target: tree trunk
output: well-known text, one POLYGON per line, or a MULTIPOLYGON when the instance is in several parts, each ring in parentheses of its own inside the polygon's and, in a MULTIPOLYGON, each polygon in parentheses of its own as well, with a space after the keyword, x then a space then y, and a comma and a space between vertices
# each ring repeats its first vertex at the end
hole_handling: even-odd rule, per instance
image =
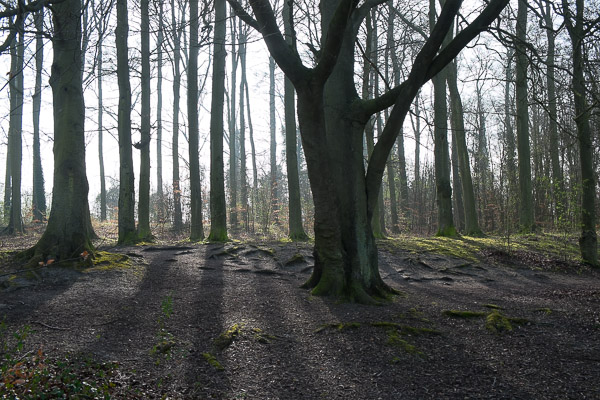
MULTIPOLYGON (((452 182, 453 196, 454 200, 455 220, 455 225, 458 229, 460 231, 464 232, 465 225, 464 202, 462 191, 462 185, 460 177, 458 156, 457 151, 456 137, 453 133, 452 137, 451 150, 452 182)), ((454 134, 455 127, 454 119, 450 117, 451 128, 454 134)))
POLYGON ((584 0, 576 0, 576 11, 574 16, 570 10, 568 2, 564 0, 562 2, 565 13, 565 20, 573 48, 573 66, 572 89, 574 95, 575 113, 575 120, 577 127, 577 135, 580 151, 581 179, 582 190, 581 215, 581 226, 582 232, 579 241, 580 250, 583 261, 595 267, 599 267, 598 256, 597 234, 595 229, 596 217, 595 202, 596 190, 596 182, 594 174, 593 155, 593 147, 589 121, 590 117, 590 111, 587 105, 584 69, 584 4, 584 0))
MULTIPOLYGON (((436 199, 438 210, 438 225, 437 236, 456 236, 457 232, 454 226, 452 207, 452 192, 450 174, 450 163, 448 139, 447 109, 446 98, 446 82, 447 68, 433 77, 434 93, 434 150, 436 193, 436 199)), ((436 19, 435 14, 435 0, 430 0, 430 31, 433 31, 436 19)))
POLYGON ((271 208, 273 216, 273 221, 275 224, 279 224, 278 217, 278 210, 279 206, 277 180, 277 161, 276 157, 277 153, 276 132, 275 97, 275 64, 274 60, 270 55, 269 60, 269 88, 270 108, 269 106, 270 114, 270 180, 271 208))
POLYGON ((134 214, 135 202, 134 177, 132 154, 131 129, 131 93, 129 75, 127 38, 129 29, 128 24, 127 0, 117 0, 117 18, 116 37, 117 59, 117 73, 119 92, 118 121, 118 130, 120 165, 119 194, 118 244, 130 244, 136 241, 136 234, 134 214))
POLYGON ((241 72, 239 94, 240 94, 239 103, 240 117, 239 138, 240 160, 240 201, 242 217, 245 231, 249 232, 250 229, 248 193, 247 163, 246 144, 246 129, 245 114, 246 116, 245 97, 246 61, 246 40, 244 31, 244 27, 240 20, 239 33, 239 48, 240 66, 241 72))
MULTIPOLYGON (((297 140, 295 93, 294 87, 287 75, 284 79, 284 97, 285 125, 286 167, 288 190, 288 202, 289 236, 291 240, 308 240, 302 224, 302 211, 300 191, 298 158, 297 153, 298 149, 296 144, 297 140)), ((293 2, 285 1, 283 7, 283 16, 286 41, 290 47, 295 48, 295 34, 293 30, 292 11, 293 2)))
POLYGON ((156 50, 157 58, 157 87, 156 92, 157 102, 156 133, 157 175, 157 214, 159 222, 163 221, 165 217, 165 201, 163 189, 163 177, 162 154, 162 136, 163 130, 162 115, 163 99, 162 92, 163 74, 162 70, 163 66, 163 51, 164 31, 163 8, 163 1, 158 1, 158 15, 159 23, 157 35, 157 46, 156 50))
POLYGON ((103 21, 103 16, 101 12, 100 6, 94 3, 93 7, 95 26, 99 36, 98 37, 96 62, 97 72, 97 87, 98 109, 97 119, 98 135, 98 152, 100 179, 100 221, 106 221, 107 217, 107 198, 103 150, 103 66, 103 44, 105 27, 103 21))
POLYGON ((229 183, 230 205, 230 227, 235 232, 238 228, 238 208, 237 191, 238 187, 237 168, 237 125, 236 111, 237 103, 236 99, 237 85, 237 75, 238 55, 236 49, 236 43, 235 39, 237 35, 237 27, 235 18, 233 18, 234 13, 232 9, 232 16, 230 20, 232 42, 231 59, 231 81, 230 92, 231 90, 230 103, 229 136, 229 183))
POLYGON ((8 224, 10 218, 11 204, 12 183, 11 164, 11 149, 10 136, 7 145, 6 169, 5 172, 4 189, 3 216, 4 222, 8 224))
POLYGON ((451 121, 453 132, 453 139, 456 143, 456 149, 460 174, 460 181, 462 189, 463 203, 458 207, 463 207, 465 224, 464 233, 467 235, 477 236, 482 234, 478 221, 471 172, 468 149, 466 144, 463 107, 457 83, 457 66, 455 62, 451 62, 448 67, 447 80, 450 97, 451 121))
POLYGON ((9 223, 7 229, 7 233, 12 235, 24 233, 22 217, 21 194, 22 135, 22 129, 24 90, 24 79, 23 75, 24 59, 24 31, 23 18, 18 16, 15 28, 18 32, 17 37, 10 49, 11 59, 10 79, 9 83, 10 91, 9 151, 11 163, 10 169, 12 186, 9 223))
POLYGON ((547 67, 547 78, 546 82, 547 86, 549 124, 549 149, 552 168, 552 191, 554 194, 554 220, 557 222, 561 220, 564 212, 566 198, 565 193, 562 170, 560 166, 559 151, 558 118, 555 73, 555 35, 552 18, 550 1, 542 10, 546 27, 546 32, 548 44, 547 57, 546 61, 547 67))
POLYGON ((531 169, 531 155, 529 139, 529 121, 527 84, 527 75, 528 61, 526 50, 527 8, 527 0, 518 0, 518 6, 516 32, 516 95, 517 117, 517 145, 519 176, 519 211, 520 231, 523 233, 535 232, 535 226, 533 210, 533 203, 531 169))
POLYGON ((90 218, 88 202, 88 182, 86 177, 85 156, 84 104, 81 74, 81 9, 79 0, 66 0, 52 6, 54 32, 53 37, 53 50, 54 54, 50 82, 53 92, 54 130, 54 178, 51 210, 46 230, 36 245, 25 254, 32 257, 31 263, 36 264, 51 259, 62 263, 80 259, 80 254, 85 251, 93 252, 91 240, 94 235, 90 218))
MULTIPOLYGON (((513 208, 516 208, 516 204, 512 204, 512 199, 514 199, 517 194, 517 168, 515 162, 515 139, 512 120, 511 104, 512 104, 510 96, 511 90, 511 82, 513 78, 511 65, 514 52, 509 49, 507 51, 507 60, 505 74, 505 102, 504 106, 505 110, 504 120, 505 128, 505 137, 506 167, 508 178, 508 191, 507 195, 509 203, 510 203, 507 212, 511 213, 513 208)), ((511 220, 512 218, 507 219, 511 220)))
POLYGON ((191 216, 190 241, 198 241, 204 239, 203 225, 199 157, 199 133, 198 110, 198 35, 199 28, 198 15, 198 0, 190 0, 190 40, 188 65, 187 74, 188 79, 187 84, 188 89, 187 100, 189 135, 189 154, 190 176, 190 186, 191 196, 190 200, 191 216))
POLYGON ((150 160, 151 126, 150 84, 151 79, 150 72, 150 38, 149 15, 149 0, 141 0, 140 6, 141 12, 141 136, 139 144, 136 146, 140 151, 140 170, 138 212, 138 224, 137 231, 138 239, 142 241, 152 240, 152 236, 150 226, 150 160))
POLYGON ((214 58, 213 65, 212 97, 211 106, 210 132, 211 152, 210 186, 211 190, 210 202, 211 218, 211 229, 209 237, 210 241, 227 241, 226 210, 224 183, 223 144, 223 113, 224 91, 225 62, 226 54, 225 48, 226 14, 225 0, 215 0, 214 58))
MULTIPOLYGON (((253 180, 251 196, 252 205, 255 211, 257 202, 258 181, 258 177, 256 157, 256 151, 254 139, 254 134, 252 121, 251 116, 249 93, 247 80, 244 75, 243 81, 245 86, 245 92, 247 108, 248 115, 248 119, 249 139, 251 150, 251 159, 253 175, 253 180)), ((252 215, 252 232, 254 232, 254 228, 255 212, 250 215, 252 215)), ((245 64, 243 68, 245 69, 245 64)))
POLYGON ((180 103, 179 103, 181 87, 181 72, 180 68, 181 56, 181 40, 182 28, 177 22, 176 15, 175 0, 171 0, 171 11, 173 50, 173 114, 172 137, 173 191, 174 210, 173 211, 173 228, 175 232, 180 232, 183 227, 181 201, 181 185, 179 167, 179 121, 180 103))
POLYGON ((34 14, 34 22, 36 30, 36 49, 35 58, 36 70, 35 87, 33 97, 33 195, 32 203, 33 213, 33 221, 46 221, 46 205, 43 170, 41 161, 40 142, 40 117, 42 86, 43 58, 43 27, 44 11, 40 10, 34 14))

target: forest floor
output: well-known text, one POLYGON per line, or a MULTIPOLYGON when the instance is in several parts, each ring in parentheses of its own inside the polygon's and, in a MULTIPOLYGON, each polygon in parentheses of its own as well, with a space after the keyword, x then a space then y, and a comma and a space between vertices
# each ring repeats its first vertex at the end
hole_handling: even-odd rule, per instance
POLYGON ((403 293, 384 306, 343 305, 298 288, 311 275, 312 244, 259 240, 217 244, 159 243, 117 248, 100 242, 100 250, 118 254, 100 253, 95 267, 87 270, 67 269, 57 265, 21 272, 8 251, 28 245, 27 239, 0 238, 3 252, 0 261, 0 353, 0 398, 41 398, 45 398, 196 399, 600 399, 600 271, 594 271, 570 259, 573 243, 563 243, 554 236, 529 236, 499 247, 492 239, 439 239, 406 237, 379 241, 380 271, 386 282, 403 293))

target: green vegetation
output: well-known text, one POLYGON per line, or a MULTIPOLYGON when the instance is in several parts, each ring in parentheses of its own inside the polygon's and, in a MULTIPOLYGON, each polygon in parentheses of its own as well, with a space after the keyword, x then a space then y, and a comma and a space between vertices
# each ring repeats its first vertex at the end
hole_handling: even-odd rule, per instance
POLYGON ((450 317, 457 318, 468 319, 485 318, 485 325, 486 329, 494 333, 500 334, 503 333, 508 333, 513 331, 513 324, 520 325, 529 323, 528 319, 507 317, 500 312, 500 307, 488 304, 484 306, 495 310, 491 312, 468 311, 456 310, 447 310, 443 311, 443 315, 450 317))
POLYGON ((339 322, 341 323, 336 323, 324 324, 318 327, 315 331, 315 333, 317 333, 327 329, 335 329, 340 332, 346 330, 351 329, 355 329, 360 328, 361 324, 357 322, 343 323, 339 322))
POLYGON ((476 318, 482 318, 486 316, 488 314, 485 312, 466 311, 456 310, 445 310, 444 312, 443 310, 443 315, 450 317, 467 319, 476 318))
POLYGON ((133 264, 132 264, 130 259, 127 255, 116 253, 112 253, 104 251, 95 252, 94 257, 92 262, 93 266, 89 268, 85 268, 83 272, 105 271, 123 269, 127 269, 131 268, 133 264))
POLYGON ((161 312, 162 312, 157 321, 158 326, 157 339, 157 343, 151 348, 151 354, 157 357, 156 364, 160 364, 159 356, 163 356, 168 359, 171 358, 173 348, 176 344, 175 337, 166 329, 167 322, 173 311, 173 299, 172 294, 168 294, 161 302, 161 312))
POLYGON ((508 318, 507 318, 498 311, 491 312, 486 318, 486 322, 485 327, 491 332, 499 334, 507 332, 512 332, 513 328, 508 318))
POLYGON ((231 345, 235 339, 239 336, 245 324, 240 324, 236 323, 224 332, 219 335, 218 337, 213 340, 213 344, 214 344, 216 348, 222 351, 231 345))
POLYGON ((567 236, 556 233, 542 233, 538 234, 512 235, 508 244, 505 237, 501 236, 472 237, 468 236, 452 237, 437 236, 433 237, 420 237, 412 235, 403 235, 377 241, 380 247, 392 251, 399 249, 416 254, 437 254, 455 257, 475 262, 479 260, 481 252, 485 250, 520 251, 530 251, 561 259, 576 260, 580 259, 578 243, 576 235, 567 236))
POLYGON ((217 370, 221 371, 225 370, 221 363, 217 360, 215 356, 207 352, 202 353, 202 355, 207 362, 217 370))

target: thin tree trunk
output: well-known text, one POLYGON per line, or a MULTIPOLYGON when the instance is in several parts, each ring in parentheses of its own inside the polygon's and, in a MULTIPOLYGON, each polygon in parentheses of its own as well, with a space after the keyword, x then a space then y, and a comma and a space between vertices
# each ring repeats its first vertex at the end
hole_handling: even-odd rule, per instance
MULTIPOLYGON (((507 60, 505 74, 505 111, 504 119, 505 129, 506 160, 508 180, 508 196, 509 202, 512 203, 512 199, 517 195, 517 167, 515 161, 515 153, 516 149, 512 118, 511 107, 512 102, 510 97, 511 89, 511 82, 513 78, 511 65, 514 52, 508 48, 507 53, 507 60)), ((513 205, 510 204, 508 212, 512 211, 513 205)))
POLYGON ((237 22, 233 16, 235 11, 231 10, 232 16, 230 19, 231 35, 232 39, 231 62, 230 110, 229 129, 229 177, 230 211, 230 223, 231 229, 235 232, 238 228, 238 207, 237 192, 238 188, 237 167, 237 119, 236 115, 237 103, 236 97, 237 89, 237 77, 238 55, 236 50, 237 22))
POLYGON ((451 121, 453 132, 453 142, 456 141, 456 150, 460 175, 460 180, 462 191, 463 202, 458 206, 463 208, 465 226, 464 229, 465 234, 478 236, 482 234, 478 221, 472 179, 468 150, 466 142, 464 122, 464 114, 462 102, 458 88, 457 81, 457 67, 456 62, 451 62, 448 67, 447 80, 450 97, 451 121))
POLYGON ((223 114, 224 92, 225 61, 226 53, 225 49, 226 15, 225 0, 215 0, 214 54, 211 109, 210 135, 211 147, 211 159, 210 182, 211 194, 210 198, 211 220, 211 229, 209 237, 210 241, 222 241, 227 240, 226 207, 224 184, 223 145, 223 114))
POLYGON ((516 95, 517 117, 517 142, 519 177, 519 192, 520 230, 523 234, 535 231, 535 227, 533 207, 532 182, 531 173, 531 153, 529 139, 529 121, 527 84, 527 75, 528 61, 526 50, 527 8, 527 0, 519 0, 518 5, 516 31, 517 42, 516 43, 516 95))
POLYGON ((106 221, 107 217, 107 198, 105 172, 103 148, 103 44, 104 36, 102 20, 103 17, 97 7, 100 7, 94 3, 94 16, 96 28, 99 34, 97 49, 97 55, 96 59, 97 69, 97 82, 98 112, 97 116, 98 136, 98 152, 100 175, 100 221, 106 221))
MULTIPOLYGON (((305 232, 302 223, 302 211, 300 190, 298 158, 297 134, 296 119, 295 94, 294 86, 287 76, 284 79, 284 99, 285 121, 286 171, 287 175, 288 199, 289 237, 293 240, 306 240, 308 237, 305 232)), ((292 18, 293 12, 292 8, 293 2, 284 1, 283 10, 283 18, 286 41, 291 47, 295 49, 295 36, 292 18)))
POLYGON ((150 155, 151 133, 151 112, 150 97, 151 93, 150 60, 150 38, 149 15, 149 0, 141 0, 140 6, 141 12, 141 138, 136 147, 140 150, 140 168, 138 212, 138 225, 137 230, 138 240, 147 241, 152 239, 150 227, 150 155))
POLYGON ((136 234, 134 214, 135 202, 134 176, 132 154, 131 127, 131 95, 128 60, 128 13, 126 0, 117 0, 117 19, 116 36, 117 58, 117 74, 119 90, 118 123, 119 152, 120 158, 118 237, 118 244, 128 244, 136 241, 136 234))
POLYGON ((181 56, 181 35, 182 30, 176 19, 175 0, 171 0, 171 15, 172 27, 173 49, 173 111, 172 140, 173 188, 173 199, 174 203, 173 228, 175 232, 179 232, 183 229, 181 198, 181 186, 179 166, 179 123, 180 103, 179 103, 181 87, 181 72, 180 68, 181 56))
POLYGON ((239 50, 241 74, 239 91, 240 95, 239 101, 240 119, 239 137, 240 155, 240 199, 242 218, 244 224, 244 228, 247 233, 250 229, 249 224, 248 181, 247 174, 246 133, 245 110, 245 95, 246 65, 246 49, 244 28, 240 20, 239 35, 239 50))
POLYGON ((191 217, 190 241, 198 241, 204 239, 202 215, 202 208, 199 157, 199 133, 198 110, 198 35, 199 28, 198 15, 198 0, 190 0, 190 31, 189 54, 187 74, 188 79, 187 84, 188 89, 187 102, 189 134, 189 151, 190 181, 191 199, 190 197, 191 217))
POLYGON ((33 97, 33 195, 32 203, 33 213, 33 221, 42 221, 46 220, 46 208, 45 189, 40 147, 40 117, 42 86, 43 58, 43 27, 44 13, 43 9, 34 14, 34 22, 36 30, 36 49, 35 58, 36 70, 35 87, 33 97))
MULTIPOLYGON (((258 175, 256 157, 256 150, 255 146, 253 126, 251 116, 249 93, 247 79, 244 78, 245 92, 247 108, 248 115, 248 119, 249 139, 251 150, 251 159, 253 175, 252 194, 251 193, 252 206, 255 211, 257 203, 258 181, 258 175)), ((254 228, 255 212, 252 215, 252 232, 254 232, 254 228)))
POLYGON ((159 23, 157 35, 157 46, 156 50, 157 58, 157 89, 156 93, 157 101, 156 138, 157 170, 157 213, 159 222, 163 221, 165 217, 165 201, 163 189, 163 177, 162 154, 162 140, 163 126, 162 115, 163 99, 162 92, 163 74, 162 70, 163 66, 163 51, 164 31, 163 8, 163 1, 158 0, 158 15, 159 23))
MULTIPOLYGON (((273 58, 269 55, 269 76, 270 120, 270 180, 271 208, 273 216, 273 221, 275 224, 279 224, 278 217, 278 212, 279 202, 278 198, 277 175, 277 161, 276 156, 277 152, 276 133, 275 97, 275 63, 273 58)), ((248 101, 248 106, 250 105, 248 101)))
POLYGON ((11 167, 10 165, 12 187, 10 216, 7 231, 11 235, 24 233, 22 217, 21 196, 22 133, 24 80, 23 76, 24 58, 24 27, 22 18, 19 16, 15 27, 18 31, 16 39, 10 49, 11 58, 10 81, 9 85, 10 89, 10 110, 9 133, 9 140, 11 167))
MULTIPOLYGON (((456 231, 454 225, 452 207, 452 192, 450 176, 450 162, 448 140, 447 107, 446 100, 446 82, 447 68, 433 77, 434 93, 434 154, 435 166, 436 198, 438 210, 438 225, 437 236, 456 236, 456 231)), ((430 13, 429 17, 430 25, 430 32, 434 29, 436 16, 435 7, 435 0, 430 0, 430 13)))

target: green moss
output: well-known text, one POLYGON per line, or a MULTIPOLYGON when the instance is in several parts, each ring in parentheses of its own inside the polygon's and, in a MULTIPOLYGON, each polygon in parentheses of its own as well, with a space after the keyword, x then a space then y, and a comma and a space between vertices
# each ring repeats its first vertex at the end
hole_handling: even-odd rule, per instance
POLYGON ((469 319, 474 318, 482 318, 484 317, 488 314, 484 312, 467 311, 457 310, 445 310, 444 312, 443 310, 443 315, 450 317, 457 318, 469 319))
POLYGON ((510 320, 498 311, 494 311, 487 316, 485 325, 488 330, 494 333, 499 334, 503 333, 512 332, 513 328, 510 320))
POLYGON ((285 262, 286 267, 287 266, 299 263, 305 263, 306 261, 305 257, 301 254, 299 253, 295 253, 290 259, 285 262))
POLYGON ((484 304, 483 306, 487 308, 499 310, 503 309, 503 308, 495 304, 484 304))
POLYGON ((386 321, 376 321, 378 322, 373 322, 369 325, 376 327, 381 327, 391 329, 396 329, 400 334, 405 335, 419 336, 420 335, 438 335, 442 333, 434 329, 428 328, 415 327, 386 321))
POLYGON ((387 329, 387 333, 388 337, 386 343, 387 344, 394 347, 399 349, 407 353, 416 355, 423 356, 424 354, 416 348, 416 347, 400 337, 398 330, 394 329, 387 329))
POLYGON ((222 371, 225 369, 224 368, 218 360, 212 354, 205 352, 206 353, 202 353, 202 355, 207 362, 218 371, 222 371))
POLYGON ((236 323, 224 332, 219 335, 218 337, 213 340, 213 343, 218 350, 223 350, 230 346, 237 337, 239 336, 244 325, 236 323))
POLYGON ((349 323, 338 323, 324 324, 318 327, 315 331, 315 333, 317 333, 323 331, 327 329, 335 329, 340 332, 346 330, 351 329, 355 329, 360 328, 361 324, 357 322, 351 322, 349 323))
POLYGON ((533 311, 543 313, 545 314, 548 315, 552 314, 552 309, 548 308, 538 308, 533 311))
POLYGON ((92 267, 84 269, 83 272, 106 271, 110 270, 123 269, 128 269, 132 267, 132 264, 130 259, 127 255, 102 251, 99 251, 94 254, 94 258, 92 260, 92 267))

